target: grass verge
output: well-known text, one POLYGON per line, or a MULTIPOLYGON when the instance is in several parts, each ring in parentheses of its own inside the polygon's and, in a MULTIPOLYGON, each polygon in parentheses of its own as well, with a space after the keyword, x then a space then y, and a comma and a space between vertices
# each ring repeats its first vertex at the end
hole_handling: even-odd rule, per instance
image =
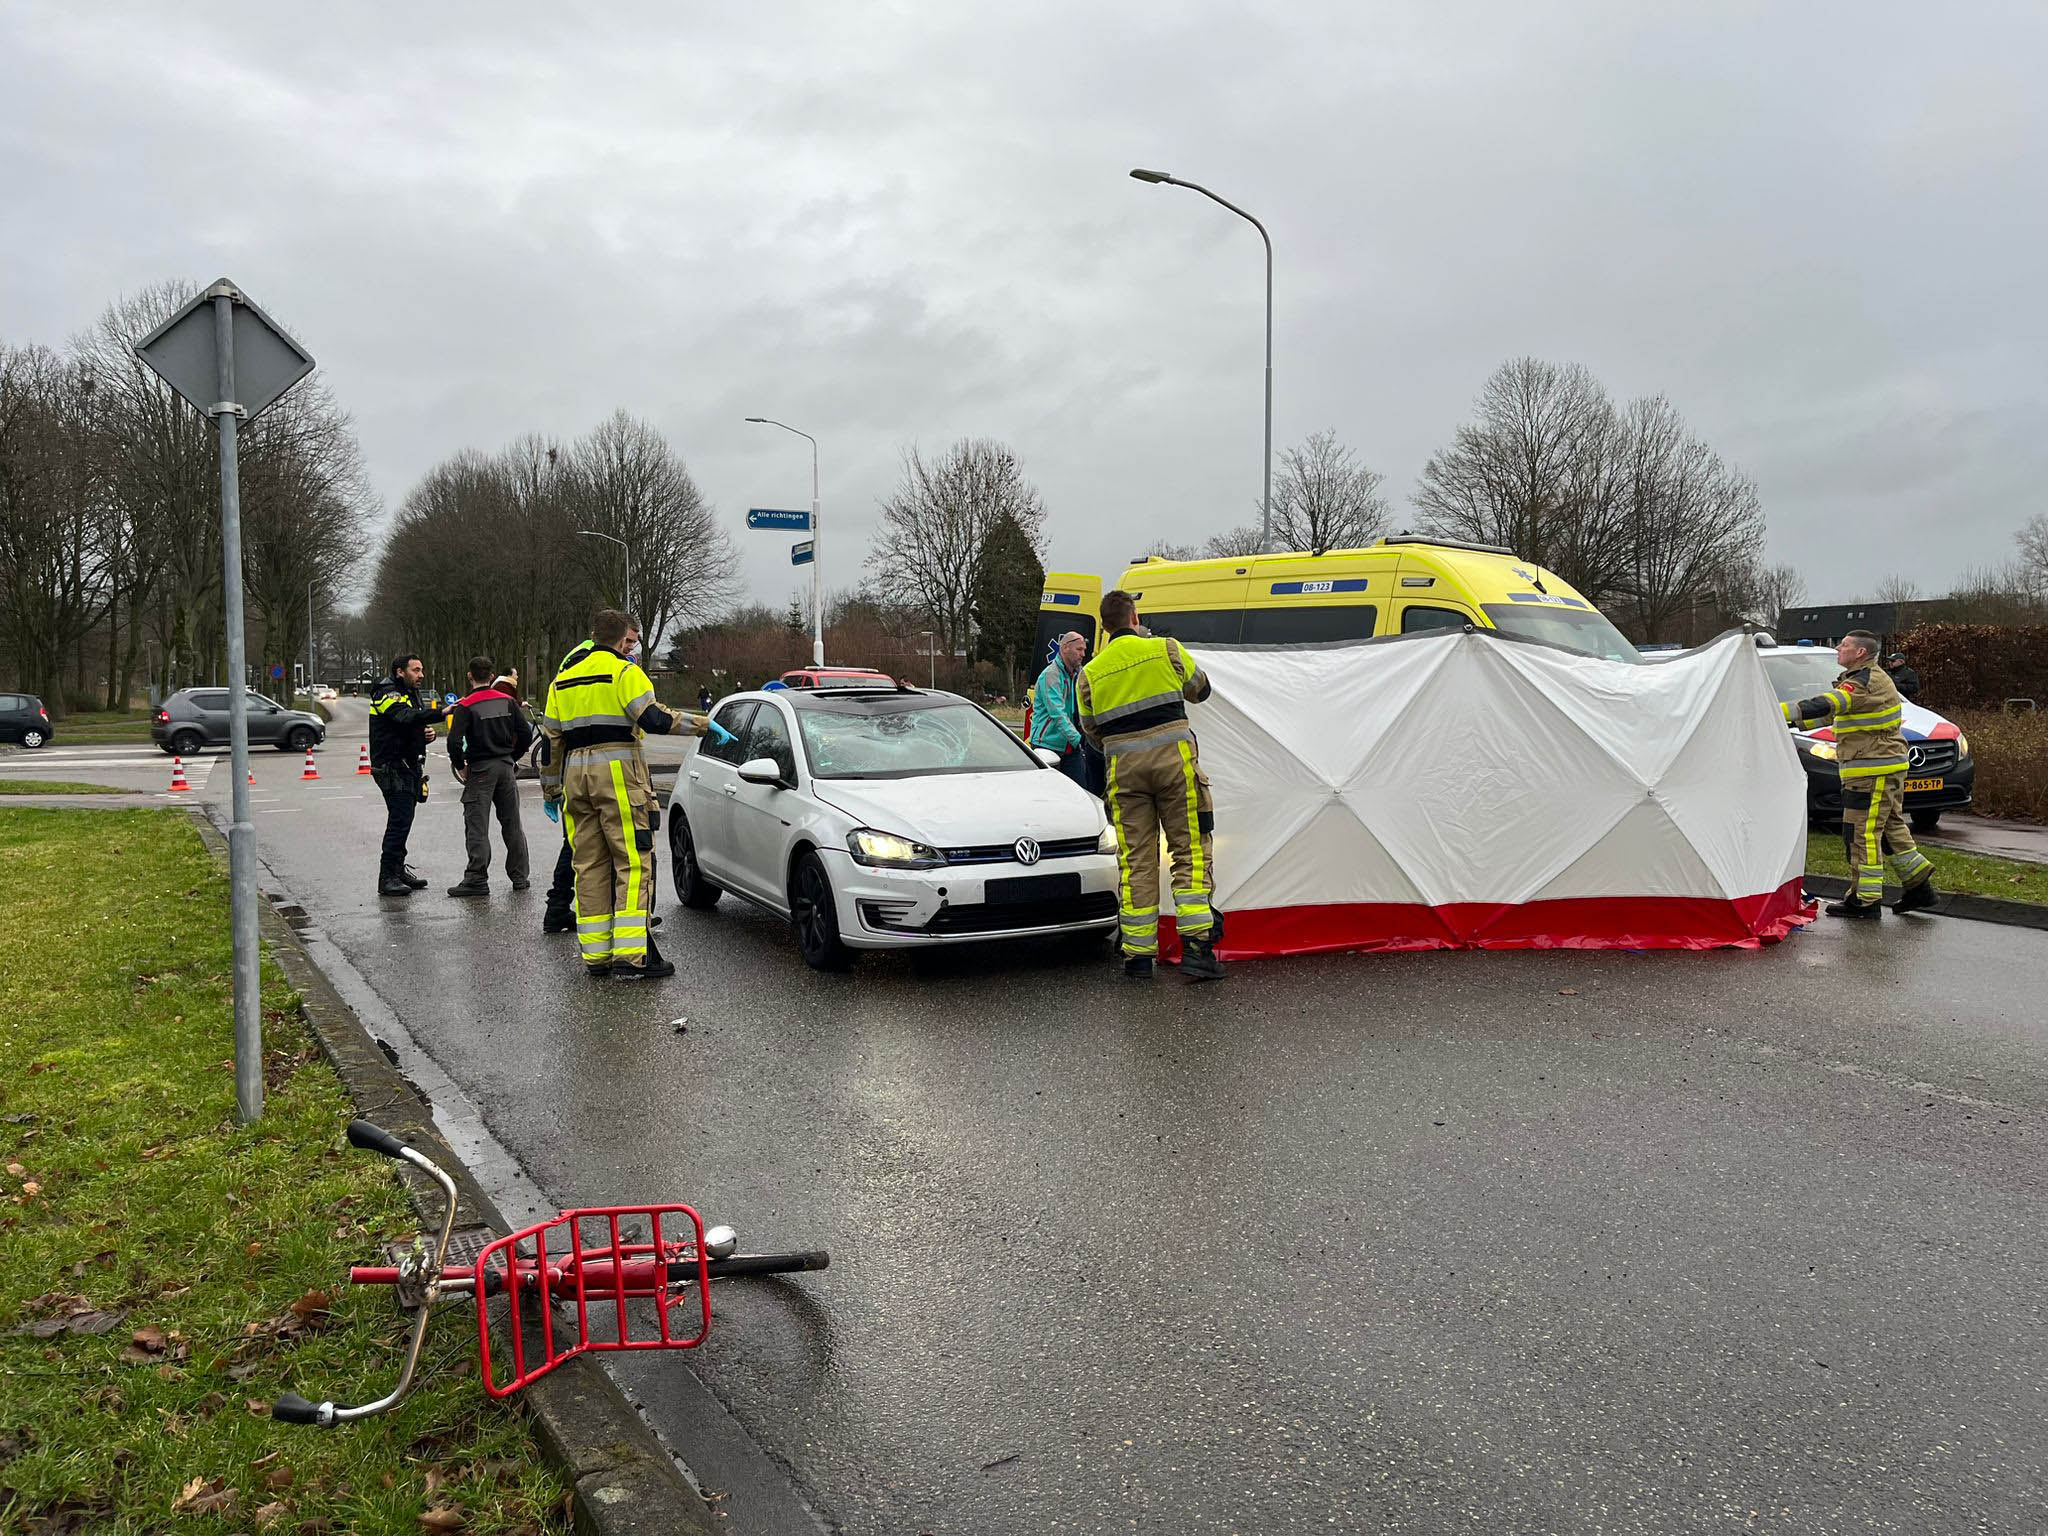
POLYGON ((132 792, 114 787, 81 782, 59 781, 0 779, 0 796, 128 793, 132 792))
MULTIPOLYGON (((2029 863, 1923 845, 1922 850, 1934 865, 1937 885, 1943 891, 1964 893, 2009 901, 2048 904, 2048 865, 2029 863)), ((1809 832, 1806 869, 1809 873, 1845 877, 1850 873, 1840 834, 1809 832)))
POLYGON ((149 712, 73 711, 54 722, 54 740, 72 745, 137 742, 149 742, 150 718, 149 712))
POLYGON ((345 1288, 346 1268, 417 1225, 387 1162, 347 1150, 340 1133, 351 1111, 343 1089, 299 1020, 296 1001, 272 967, 264 971, 266 1114, 254 1127, 235 1124, 227 880, 179 813, 0 810, 0 1189, 0 1486, 0 1529, 57 1533, 449 1531, 532 1534, 566 1528, 563 1485, 533 1451, 522 1416, 485 1398, 473 1375, 473 1334, 453 1312, 430 1331, 421 1389, 395 1414, 331 1432, 271 1424, 267 1404, 289 1387, 315 1398, 378 1395, 390 1385, 403 1346, 404 1321, 387 1297, 345 1288))

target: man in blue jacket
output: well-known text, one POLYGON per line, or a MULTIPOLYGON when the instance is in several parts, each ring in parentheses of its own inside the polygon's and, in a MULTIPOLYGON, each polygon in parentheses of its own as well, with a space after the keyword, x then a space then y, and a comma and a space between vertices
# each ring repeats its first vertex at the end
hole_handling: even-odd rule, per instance
POLYGON ((1080 633, 1071 631, 1061 637, 1057 653, 1040 674, 1032 690, 1032 727, 1028 744, 1061 753, 1060 769, 1084 788, 1093 790, 1085 741, 1079 726, 1079 705, 1076 691, 1078 675, 1086 659, 1087 641, 1080 633))

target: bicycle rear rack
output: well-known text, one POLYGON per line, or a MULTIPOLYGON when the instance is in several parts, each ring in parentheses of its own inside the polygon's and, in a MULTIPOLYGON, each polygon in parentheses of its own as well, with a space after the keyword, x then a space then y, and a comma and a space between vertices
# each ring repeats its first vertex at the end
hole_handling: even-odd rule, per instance
POLYGON ((708 1334, 711 1318, 703 1222, 688 1204, 576 1208, 487 1244, 477 1256, 472 1269, 484 1389, 494 1398, 506 1397, 582 1353, 695 1348, 708 1334), (508 1301, 494 1340, 491 1300, 500 1294, 508 1301), (573 1332, 564 1318, 558 1327, 555 1309, 572 1304, 576 1311, 573 1332), (694 1286, 694 1304, 678 1293, 694 1286), (507 1363, 511 1372, 501 1378, 497 1367, 507 1363))

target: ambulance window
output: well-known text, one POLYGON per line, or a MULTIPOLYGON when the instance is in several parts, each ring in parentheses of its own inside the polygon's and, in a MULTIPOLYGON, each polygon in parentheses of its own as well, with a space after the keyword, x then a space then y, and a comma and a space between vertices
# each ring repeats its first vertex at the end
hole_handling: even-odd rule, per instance
POLYGON ((715 734, 707 733, 699 750, 701 756, 735 765, 745 760, 742 755, 752 714, 760 706, 753 700, 741 700, 724 705, 713 717, 713 721, 730 734, 731 739, 721 741, 715 734))
POLYGON ((1242 642, 1248 644, 1308 644, 1369 638, 1375 631, 1376 605, 1352 605, 1248 609, 1243 617, 1242 642))
POLYGON ((1450 628, 1461 628, 1474 622, 1471 616, 1454 610, 1420 605, 1409 605, 1403 612, 1401 629, 1405 633, 1450 628))
POLYGON ((1236 644, 1239 640, 1241 614, 1240 610, 1185 610, 1154 613, 1148 611, 1141 614, 1139 622, 1156 634, 1171 636, 1189 644, 1236 644))

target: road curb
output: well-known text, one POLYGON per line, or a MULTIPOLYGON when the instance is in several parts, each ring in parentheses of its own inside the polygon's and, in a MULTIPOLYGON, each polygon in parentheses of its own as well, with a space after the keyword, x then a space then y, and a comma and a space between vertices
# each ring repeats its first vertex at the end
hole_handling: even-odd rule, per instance
MULTIPOLYGON (((588 1357, 571 1360, 522 1392, 520 1400, 544 1455, 573 1488, 575 1530, 584 1536, 709 1536, 721 1527, 715 1513, 606 1373, 588 1357)), ((457 1188, 465 1226, 480 1222, 501 1235, 513 1229, 434 1125, 432 1107, 393 1063, 307 951, 288 920, 265 902, 259 904, 260 934, 299 996, 305 1019, 362 1115, 425 1151, 450 1174, 457 1188)), ((227 842, 199 806, 185 808, 209 851, 225 866, 227 842)), ((407 1172, 406 1180, 417 1201, 425 1181, 407 1172)))
MULTIPOLYGON (((1951 917, 2048 931, 2048 906, 2031 903, 2009 902, 1962 893, 1944 893, 1940 895, 1938 904, 1925 915, 1951 917)), ((1809 874, 1804 877, 1804 887, 1809 895, 1838 899, 1848 894, 1850 883, 1846 878, 1809 874)))

